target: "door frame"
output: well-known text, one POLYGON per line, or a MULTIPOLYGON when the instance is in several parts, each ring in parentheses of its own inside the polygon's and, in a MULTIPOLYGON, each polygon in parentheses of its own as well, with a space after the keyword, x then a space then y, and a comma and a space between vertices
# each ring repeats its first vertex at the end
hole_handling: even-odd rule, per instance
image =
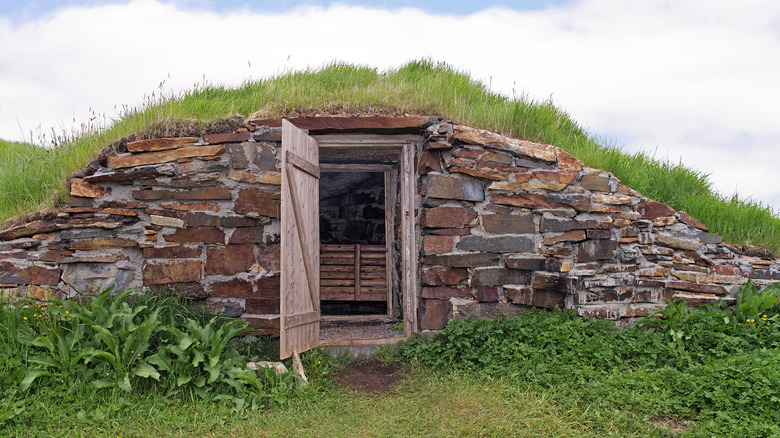
MULTIPOLYGON (((320 149, 333 148, 364 148, 354 150, 377 149, 394 149, 398 151, 400 188, 399 199, 401 206, 401 249, 400 253, 401 265, 400 283, 401 291, 401 303, 404 327, 404 337, 409 337, 418 332, 418 305, 419 295, 418 266, 417 262, 419 251, 416 235, 416 207, 418 203, 415 158, 416 151, 420 149, 423 142, 422 136, 405 134, 391 135, 359 134, 325 134, 312 136, 318 143, 320 149)), ((346 165, 355 168, 362 166, 380 166, 384 164, 346 163, 346 165)), ((386 215, 393 210, 386 208, 386 215)), ((386 233, 392 234, 387 226, 386 233)), ((326 162, 323 166, 332 166, 326 162)))

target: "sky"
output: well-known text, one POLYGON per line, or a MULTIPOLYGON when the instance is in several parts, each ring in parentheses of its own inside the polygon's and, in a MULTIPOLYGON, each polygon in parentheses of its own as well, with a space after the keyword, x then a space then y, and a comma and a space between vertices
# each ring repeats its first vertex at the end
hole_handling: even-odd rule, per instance
POLYGON ((780 3, 775 0, 722 1, 718 0, 520 0, 337 1, 157 0, 107 1, 85 0, 0 0, 0 139, 40 142, 44 134, 76 131, 82 123, 109 123, 125 106, 137 107, 152 93, 174 93, 205 82, 231 86, 292 70, 317 68, 336 60, 384 69, 396 68, 411 60, 425 58, 446 63, 488 85, 495 93, 552 101, 593 134, 629 152, 640 151, 708 173, 715 189, 727 197, 735 193, 780 210, 780 47, 780 3))

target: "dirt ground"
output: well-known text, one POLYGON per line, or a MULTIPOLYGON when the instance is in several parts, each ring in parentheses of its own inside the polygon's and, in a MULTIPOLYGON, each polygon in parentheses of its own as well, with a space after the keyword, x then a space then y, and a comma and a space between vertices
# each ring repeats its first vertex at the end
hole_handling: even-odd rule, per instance
POLYGON ((401 378, 398 366, 372 358, 360 361, 353 362, 348 365, 335 376, 336 381, 342 386, 358 392, 373 393, 380 393, 389 391, 397 381, 401 378))

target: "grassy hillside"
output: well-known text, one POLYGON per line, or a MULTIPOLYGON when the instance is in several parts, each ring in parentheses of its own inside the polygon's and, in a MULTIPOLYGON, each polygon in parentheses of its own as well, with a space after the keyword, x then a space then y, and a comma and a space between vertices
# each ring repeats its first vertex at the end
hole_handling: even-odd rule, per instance
POLYGON ((648 197, 685 211, 707 224, 713 232, 723 235, 731 243, 742 245, 758 245, 777 251, 780 247, 780 221, 767 206, 735 197, 726 198, 714 192, 705 175, 677 164, 657 160, 643 153, 629 154, 590 135, 564 112, 548 101, 538 102, 524 98, 512 99, 490 93, 485 86, 448 66, 427 61, 413 61, 395 70, 381 72, 369 67, 335 64, 320 69, 288 73, 262 81, 246 83, 235 89, 209 85, 175 96, 165 97, 128 111, 106 129, 65 140, 50 152, 28 145, 2 142, 0 153, 0 222, 51 204, 55 192, 62 191, 65 178, 87 162, 89 157, 106 145, 127 135, 166 128, 183 121, 201 123, 236 115, 246 116, 259 110, 263 117, 328 114, 416 114, 433 115, 515 137, 559 146, 581 159, 589 166, 610 171, 628 185, 648 197))

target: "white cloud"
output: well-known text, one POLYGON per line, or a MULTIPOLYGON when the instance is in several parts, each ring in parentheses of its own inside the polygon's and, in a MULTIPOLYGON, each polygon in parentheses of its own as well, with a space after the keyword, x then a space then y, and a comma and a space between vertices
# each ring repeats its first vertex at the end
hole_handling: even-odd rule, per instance
POLYGON ((410 9, 391 11, 341 6, 325 8, 303 7, 279 15, 244 9, 228 14, 186 10, 151 0, 137 0, 125 5, 65 9, 38 20, 19 25, 0 22, 0 138, 20 138, 20 123, 25 136, 38 125, 71 128, 74 114, 78 122, 86 120, 88 107, 111 117, 122 104, 136 106, 165 79, 166 90, 181 90, 203 80, 231 85, 292 69, 320 66, 335 59, 382 68, 396 67, 412 59, 424 57, 445 61, 510 96, 513 87, 539 100, 552 96, 555 102, 594 133, 614 137, 629 150, 653 150, 709 174, 717 189, 730 195, 738 187, 740 194, 780 207, 780 180, 773 168, 780 160, 780 125, 776 121, 780 90, 775 81, 780 75, 780 4, 771 0, 734 2, 696 0, 683 2, 649 1, 585 0, 541 11, 516 11, 493 9, 462 17, 410 9))

